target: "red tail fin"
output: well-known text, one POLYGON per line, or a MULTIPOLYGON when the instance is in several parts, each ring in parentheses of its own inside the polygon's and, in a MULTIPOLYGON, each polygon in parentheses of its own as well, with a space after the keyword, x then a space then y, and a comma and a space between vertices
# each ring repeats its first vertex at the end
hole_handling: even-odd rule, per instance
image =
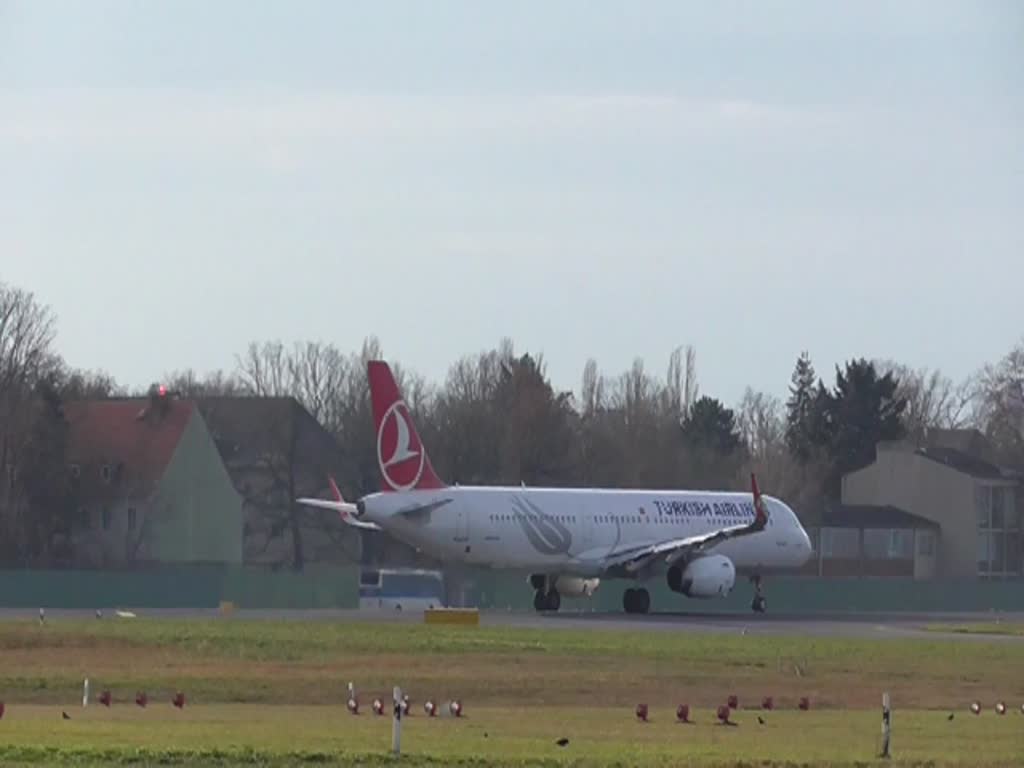
POLYGON ((383 482, 383 491, 426 490, 444 488, 445 484, 437 477, 414 424, 408 408, 402 397, 388 364, 382 361, 369 361, 368 374, 376 433, 377 459, 383 482))
POLYGON ((751 473, 751 479, 753 500, 755 512, 755 518, 754 525, 763 528, 767 522, 767 510, 766 505, 758 487, 755 474, 751 473))

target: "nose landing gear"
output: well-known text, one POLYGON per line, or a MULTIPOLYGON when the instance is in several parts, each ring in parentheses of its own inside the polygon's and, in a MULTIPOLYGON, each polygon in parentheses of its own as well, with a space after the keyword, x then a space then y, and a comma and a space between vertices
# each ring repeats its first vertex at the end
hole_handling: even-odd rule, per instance
POLYGON ((754 596, 751 605, 751 609, 756 613, 764 613, 766 610, 766 599, 763 594, 762 589, 762 580, 760 575, 755 574, 750 579, 754 587, 754 596))

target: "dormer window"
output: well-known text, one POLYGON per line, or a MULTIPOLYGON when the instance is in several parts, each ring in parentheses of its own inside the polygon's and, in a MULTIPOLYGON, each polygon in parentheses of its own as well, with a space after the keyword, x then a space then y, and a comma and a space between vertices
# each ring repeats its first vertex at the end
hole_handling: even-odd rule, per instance
POLYGON ((111 468, 109 464, 104 464, 101 468, 101 476, 104 482, 109 483, 112 475, 111 468))

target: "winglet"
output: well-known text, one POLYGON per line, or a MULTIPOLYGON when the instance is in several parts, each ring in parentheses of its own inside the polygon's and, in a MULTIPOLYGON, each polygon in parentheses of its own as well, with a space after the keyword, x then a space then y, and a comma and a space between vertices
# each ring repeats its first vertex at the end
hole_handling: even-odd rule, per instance
POLYGON ((751 472, 751 478, 753 501, 755 513, 754 527, 758 529, 765 527, 768 518, 767 507, 763 499, 759 490, 755 474, 751 472))
POLYGON ((328 480, 330 488, 337 502, 344 502, 342 495, 333 477, 329 475, 328 480))

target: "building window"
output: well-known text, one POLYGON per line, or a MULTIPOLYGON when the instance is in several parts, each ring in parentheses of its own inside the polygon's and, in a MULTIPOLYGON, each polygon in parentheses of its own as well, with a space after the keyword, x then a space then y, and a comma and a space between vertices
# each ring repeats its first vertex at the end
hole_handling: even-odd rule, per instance
POLYGON ((913 529, 865 529, 863 543, 865 557, 872 559, 911 559, 913 555, 913 529))
POLYGON ((71 464, 69 470, 70 468, 70 473, 73 478, 79 478, 81 473, 80 466, 77 464, 71 464))
POLYGON ((822 557, 832 559, 858 559, 860 546, 859 537, 859 530, 855 529, 835 528, 822 528, 821 532, 822 546, 822 557))
POLYGON ((128 526, 129 530, 134 530, 136 523, 136 509, 133 507, 129 507, 127 512, 128 522, 128 526))
POLYGON ((101 468, 101 476, 104 482, 109 483, 111 479, 111 468, 109 464, 104 464, 101 468))
POLYGON ((91 525, 91 521, 88 508, 83 506, 79 508, 78 513, 80 524, 83 529, 89 529, 91 525))
POLYGON ((990 489, 991 493, 990 513, 990 527, 994 529, 1002 529, 1005 525, 1004 505, 1005 495, 1005 489, 1001 487, 994 487, 990 489))
POLYGON ((109 507, 104 507, 101 512, 102 526, 103 530, 109 530, 110 526, 111 518, 111 512, 109 507))
POLYGON ((982 577, 996 577, 1019 576, 1022 571, 1020 521, 1016 495, 1013 487, 979 484, 976 488, 977 516, 978 521, 977 552, 978 574, 982 577))

